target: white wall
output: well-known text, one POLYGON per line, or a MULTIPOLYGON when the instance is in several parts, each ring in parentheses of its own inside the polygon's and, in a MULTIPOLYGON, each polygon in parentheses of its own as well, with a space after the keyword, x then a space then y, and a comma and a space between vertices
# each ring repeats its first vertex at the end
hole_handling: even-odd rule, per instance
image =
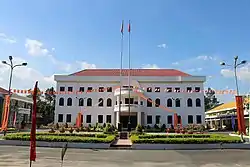
MULTIPOLYGON (((86 115, 92 115, 92 124, 96 124, 98 115, 103 115, 104 121, 106 123, 106 115, 112 115, 112 124, 115 124, 114 119, 115 115, 113 110, 117 97, 114 97, 114 89, 110 92, 96 92, 86 93, 87 87, 91 87, 98 90, 99 87, 115 87, 119 86, 119 77, 112 77, 112 82, 108 77, 101 79, 104 81, 100 81, 100 77, 91 77, 91 81, 88 77, 75 77, 75 82, 68 82, 68 76, 65 76, 66 83, 63 81, 63 77, 59 77, 59 81, 57 81, 57 92, 59 92, 59 87, 63 86, 67 92, 67 87, 73 86, 73 91, 77 91, 81 87, 85 87, 85 92, 82 94, 61 94, 56 96, 55 122, 59 119, 57 118, 58 114, 64 114, 64 123, 66 120, 66 114, 70 114, 72 115, 71 119, 73 123, 75 123, 77 114, 80 111, 80 107, 78 104, 78 98, 92 98, 92 105, 96 105, 91 107, 86 107, 86 103, 87 99, 84 100, 84 105, 81 110, 85 110, 83 112, 84 118, 84 122, 86 125, 86 115), (104 107, 97 107, 99 97, 104 99, 104 107), (66 106, 67 98, 70 97, 73 99, 73 106, 66 106), (107 97, 112 99, 112 107, 107 107, 106 102, 107 97), (59 98, 62 97, 65 99, 64 106, 59 106, 59 98)), ((133 79, 139 82, 141 87, 145 88, 145 96, 150 98, 154 101, 156 98, 160 98, 161 102, 161 105, 166 106, 166 100, 169 98, 181 98, 181 107, 172 107, 169 109, 175 110, 178 114, 182 116, 182 122, 185 126, 188 122, 188 115, 193 115, 194 123, 196 123, 196 115, 202 115, 202 122, 205 123, 204 100, 204 92, 198 93, 174 93, 176 92, 168 93, 164 91, 168 87, 179 87, 182 89, 186 90, 187 87, 192 87, 193 91, 195 87, 200 87, 201 90, 203 90, 203 83, 204 79, 201 78, 199 83, 196 76, 194 80, 197 82, 192 81, 192 76, 189 80, 181 82, 175 81, 176 82, 171 81, 159 83, 159 80, 162 80, 162 77, 154 77, 154 81, 148 77, 150 81, 146 81, 145 78, 139 77, 134 77, 133 79), (195 107, 195 99, 200 97, 201 101, 201 107, 195 107), (193 100, 193 107, 187 107, 187 99, 190 98, 193 100), (154 87, 161 87, 161 92, 159 93, 154 91, 154 87), (153 92, 146 92, 146 87, 153 87, 153 92), (139 80, 143 78, 143 81, 139 80)), ((147 103, 144 99, 142 111, 146 113, 145 114, 144 122, 147 123, 147 115, 153 115, 153 120, 152 125, 156 124, 155 123, 155 115, 161 115, 161 124, 167 124, 167 115, 172 115, 174 114, 163 109, 155 107, 146 107, 147 103)), ((173 100, 173 106, 175 104, 173 100)))

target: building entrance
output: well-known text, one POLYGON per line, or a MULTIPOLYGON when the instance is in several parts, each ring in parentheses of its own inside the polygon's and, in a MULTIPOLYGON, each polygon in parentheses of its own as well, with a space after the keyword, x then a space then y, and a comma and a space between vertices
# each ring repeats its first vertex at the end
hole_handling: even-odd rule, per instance
MULTIPOLYGON (((120 123, 122 124, 122 128, 127 129, 128 127, 129 116, 120 116, 120 123)), ((137 116, 130 116, 130 121, 132 130, 133 129, 135 129, 137 125, 137 116)))

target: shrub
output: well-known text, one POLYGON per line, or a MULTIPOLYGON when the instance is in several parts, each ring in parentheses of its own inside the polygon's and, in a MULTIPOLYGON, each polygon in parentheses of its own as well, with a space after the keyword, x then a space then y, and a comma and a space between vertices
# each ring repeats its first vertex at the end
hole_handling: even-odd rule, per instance
POLYGON ((70 128, 69 131, 71 133, 73 133, 74 129, 73 131, 73 128, 70 128))
POLYGON ((65 123, 65 128, 68 128, 68 123, 65 123))
POLYGON ((139 139, 138 136, 131 136, 131 138, 130 138, 133 143, 140 143, 157 144, 200 144, 223 143, 241 143, 241 140, 238 138, 165 138, 147 139, 139 139))
POLYGON ((76 132, 80 132, 80 129, 78 128, 75 129, 76 132))
MULTIPOLYGON (((57 142, 72 142, 91 143, 111 143, 115 138, 115 136, 113 135, 95 135, 91 137, 83 137, 78 135, 64 134, 56 135, 58 134, 42 135, 41 134, 36 136, 36 140, 38 141, 57 142)), ((30 135, 28 134, 24 135, 20 134, 9 134, 5 136, 4 139, 9 140, 14 140, 29 141, 30 139, 30 135)))
POLYGON ((52 127, 49 132, 50 133, 55 133, 55 131, 52 127))
POLYGON ((161 131, 164 132, 166 129, 166 124, 163 124, 161 127, 161 131))
POLYGON ((103 126, 104 129, 106 127, 106 123, 104 123, 103 126))
POLYGON ((159 129, 159 127, 156 123, 154 126, 155 129, 159 129))
POLYGON ((136 128, 136 132, 141 133, 143 132, 143 130, 142 126, 138 124, 136 128))
POLYGON ((55 127, 58 131, 59 127, 59 125, 60 124, 56 123, 55 127))
POLYGON ((66 130, 62 127, 63 128, 60 128, 59 132, 62 133, 66 132, 64 131, 66 130))

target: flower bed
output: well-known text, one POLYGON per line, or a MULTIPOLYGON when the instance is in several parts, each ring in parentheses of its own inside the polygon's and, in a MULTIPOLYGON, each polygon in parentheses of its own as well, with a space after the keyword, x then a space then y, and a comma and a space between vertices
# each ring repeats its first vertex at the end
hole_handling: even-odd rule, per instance
MULTIPOLYGON (((37 133, 36 138, 37 141, 56 142, 72 142, 91 143, 111 143, 115 138, 115 136, 114 135, 96 134, 70 134, 52 133, 54 134, 48 133, 37 133)), ((28 133, 14 133, 12 134, 8 134, 3 138, 6 140, 14 140, 29 141, 30 139, 30 134, 28 133)))
POLYGON ((224 143, 241 143, 241 141, 239 137, 234 137, 225 135, 209 134, 193 134, 195 135, 186 134, 188 135, 182 134, 178 135, 132 135, 130 138, 132 142, 132 143, 137 144, 205 144, 224 143))

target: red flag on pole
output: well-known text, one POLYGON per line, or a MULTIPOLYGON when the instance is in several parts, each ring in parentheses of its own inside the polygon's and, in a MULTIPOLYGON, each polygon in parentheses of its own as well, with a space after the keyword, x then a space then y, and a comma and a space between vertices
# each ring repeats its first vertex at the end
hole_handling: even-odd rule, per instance
POLYGON ((124 21, 122 21, 121 28, 121 32, 123 35, 123 31, 124 27, 123 29, 124 25, 124 21))
POLYGON ((131 30, 130 20, 129 19, 128 30, 129 34, 131 30))
POLYGON ((31 163, 31 162, 36 160, 36 116, 37 106, 36 101, 37 97, 37 93, 38 87, 37 89, 38 83, 39 82, 36 82, 33 93, 33 104, 32 121, 32 126, 30 136, 30 165, 31 163))

